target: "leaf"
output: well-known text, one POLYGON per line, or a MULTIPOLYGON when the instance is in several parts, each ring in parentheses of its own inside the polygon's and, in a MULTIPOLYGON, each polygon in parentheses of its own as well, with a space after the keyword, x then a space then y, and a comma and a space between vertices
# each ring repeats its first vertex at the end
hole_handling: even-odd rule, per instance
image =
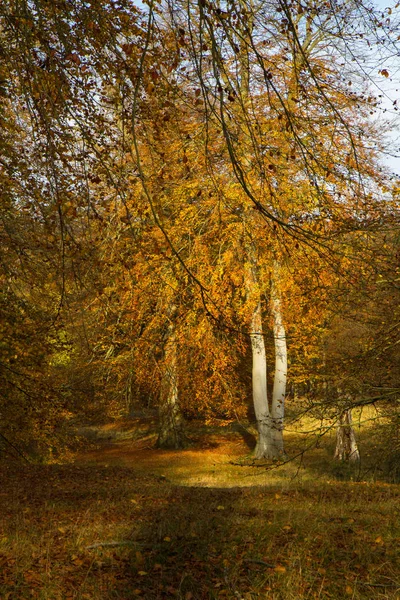
POLYGON ((81 62, 80 57, 75 53, 70 53, 64 58, 67 60, 74 63, 79 66, 81 62))
POLYGON ((389 76, 389 71, 388 73, 387 69, 382 69, 380 72, 380 74, 386 78, 390 77, 389 76))
POLYGON ((225 507, 221 505, 219 505, 218 507, 217 505, 217 510, 221 511, 226 509, 225 508, 225 507))
POLYGON ((277 565, 274 569, 275 572, 278 573, 284 573, 286 572, 286 568, 282 565, 277 565))

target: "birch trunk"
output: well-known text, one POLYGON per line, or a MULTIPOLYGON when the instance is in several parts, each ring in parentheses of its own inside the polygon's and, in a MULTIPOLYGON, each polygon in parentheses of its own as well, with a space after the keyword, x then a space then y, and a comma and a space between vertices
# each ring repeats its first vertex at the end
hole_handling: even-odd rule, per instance
POLYGON ((340 415, 338 423, 336 439, 336 446, 334 458, 341 461, 350 462, 355 462, 359 460, 360 456, 352 423, 352 413, 351 409, 345 409, 340 415))
POLYGON ((286 333, 282 317, 281 299, 279 289, 279 264, 275 262, 271 286, 271 294, 270 303, 273 322, 273 329, 275 352, 275 369, 271 408, 272 426, 272 442, 274 450, 276 456, 284 456, 284 450, 283 434, 284 424, 284 416, 287 376, 287 352, 286 333))
POLYGON ((176 335, 175 337, 174 323, 169 326, 169 333, 165 350, 165 369, 161 385, 159 416, 159 433, 157 441, 157 447, 161 448, 178 449, 185 447, 185 439, 183 418, 180 409, 178 399, 177 360, 176 335))
POLYGON ((274 457, 272 446, 272 437, 271 420, 268 402, 267 389, 267 368, 265 346, 262 328, 262 323, 261 302, 259 301, 252 315, 250 335, 251 337, 252 359, 252 387, 254 408, 257 422, 258 436, 256 447, 254 453, 255 459, 270 458, 274 457))

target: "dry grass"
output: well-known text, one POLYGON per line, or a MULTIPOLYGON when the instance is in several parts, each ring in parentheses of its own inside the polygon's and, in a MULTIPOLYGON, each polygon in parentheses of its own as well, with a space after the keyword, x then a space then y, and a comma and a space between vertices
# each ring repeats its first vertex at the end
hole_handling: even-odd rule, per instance
MULTIPOLYGON (((102 443, 100 447, 77 457, 75 465, 3 465, 0 495, 0 599, 40 598, 49 600, 74 599, 110 600, 179 598, 184 600, 239 599, 303 600, 313 598, 400 599, 399 509, 400 486, 374 481, 354 481, 359 473, 332 468, 331 454, 333 439, 328 439, 304 457, 279 468, 255 467, 242 458, 249 450, 249 440, 233 430, 202 430, 193 426, 193 447, 183 452, 155 451, 151 446, 151 432, 146 431, 139 441, 134 435, 117 443, 102 443), (123 545, 89 547, 104 542, 128 542, 123 545)), ((288 439, 288 451, 294 455, 302 445, 294 431, 288 439)), ((136 429, 133 421, 124 431, 136 429)))

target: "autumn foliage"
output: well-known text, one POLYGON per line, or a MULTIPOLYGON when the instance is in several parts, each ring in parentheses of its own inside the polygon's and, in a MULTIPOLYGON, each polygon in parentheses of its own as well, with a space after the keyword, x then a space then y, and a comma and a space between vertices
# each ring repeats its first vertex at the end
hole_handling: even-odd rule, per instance
MULTIPOLYGON (((1 367, 2 389, 1 411, 3 437, 24 453, 54 456, 63 446, 73 419, 102 419, 161 406, 172 430, 183 417, 224 423, 253 416, 251 397, 251 337, 264 336, 267 362, 274 364, 277 300, 288 353, 288 387, 282 396, 296 396, 303 411, 324 411, 336 420, 341 410, 377 401, 396 424, 398 384, 397 233, 398 191, 379 160, 385 143, 376 120, 371 117, 379 102, 357 69, 341 60, 354 24, 366 23, 364 7, 325 7, 319 14, 312 3, 260 3, 258 13, 244 3, 217 6, 212 4, 152 4, 142 9, 127 0, 118 3, 8 2, 2 7, 0 39, 4 61, 1 73, 1 223, 0 308, 2 315, 1 367), (258 310, 262 332, 251 329, 258 310)), ((365 34, 358 35, 354 53, 365 38, 369 44, 380 27, 391 37, 396 27, 371 20, 365 34)), ((380 68, 380 76, 389 77, 388 69, 380 68)), ((266 387, 273 387, 271 371, 266 387)))

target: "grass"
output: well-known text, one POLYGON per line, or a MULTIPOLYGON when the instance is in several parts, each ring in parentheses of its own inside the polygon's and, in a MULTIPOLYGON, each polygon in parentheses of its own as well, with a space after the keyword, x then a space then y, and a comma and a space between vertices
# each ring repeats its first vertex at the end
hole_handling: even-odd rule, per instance
MULTIPOLYGON (((78 455, 74 464, 54 465, 18 465, 4 463, 1 468, 0 509, 0 598, 6 600, 37 598, 49 600, 80 599, 101 600, 141 598, 148 600, 175 598, 186 600, 241 599, 301 600, 316 598, 391 599, 400 598, 400 486, 372 480, 355 481, 361 477, 358 471, 342 469, 330 460, 333 440, 329 438, 302 458, 278 468, 265 465, 255 468, 243 456, 249 453, 249 440, 233 429, 202 428, 192 424, 193 446, 184 452, 158 451, 152 448, 153 434, 148 427, 139 440, 136 434, 137 424, 122 427, 125 435, 101 442, 97 448, 78 455)), ((294 432, 288 436, 288 452, 293 455, 302 445, 298 435, 294 432)))

